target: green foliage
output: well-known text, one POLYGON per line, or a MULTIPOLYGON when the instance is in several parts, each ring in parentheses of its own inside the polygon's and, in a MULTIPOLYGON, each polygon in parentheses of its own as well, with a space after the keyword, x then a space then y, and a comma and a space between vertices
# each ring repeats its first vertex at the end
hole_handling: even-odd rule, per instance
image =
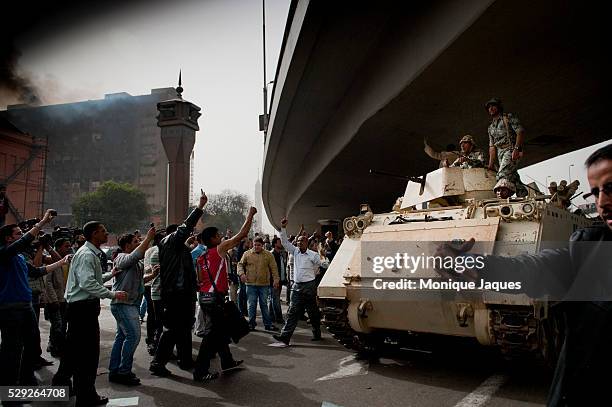
POLYGON ((231 190, 224 190, 219 194, 213 194, 208 196, 208 202, 204 210, 203 221, 206 227, 211 226, 217 226, 223 235, 228 227, 236 234, 244 222, 247 213, 251 203, 246 194, 231 190))
POLYGON ((77 225, 81 226, 88 221, 93 220, 97 220, 103 222, 109 232, 116 233, 121 233, 133 230, 145 220, 149 218, 149 210, 144 193, 128 183, 119 183, 112 181, 106 181, 94 192, 88 193, 83 195, 75 201, 72 205, 73 214, 77 225))

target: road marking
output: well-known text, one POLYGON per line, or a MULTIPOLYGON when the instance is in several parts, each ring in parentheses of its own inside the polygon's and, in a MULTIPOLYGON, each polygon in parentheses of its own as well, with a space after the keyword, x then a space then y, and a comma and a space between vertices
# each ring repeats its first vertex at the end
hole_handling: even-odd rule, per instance
POLYGON ((106 405, 108 407, 119 407, 138 406, 139 404, 139 397, 129 397, 131 398, 126 398, 110 399, 106 405))
POLYGON ((500 387, 507 381, 508 377, 504 375, 493 375, 480 384, 477 388, 457 403, 454 407, 479 407, 485 405, 500 387))
POLYGON ((281 348, 285 348, 289 346, 288 344, 278 341, 280 342, 274 342, 267 345, 267 346, 272 347, 281 348))
POLYGON ((369 364, 366 362, 357 360, 355 355, 351 355, 344 358, 339 361, 339 369, 335 372, 317 379, 314 381, 320 381, 336 379, 346 377, 362 375, 366 375, 368 372, 369 364))

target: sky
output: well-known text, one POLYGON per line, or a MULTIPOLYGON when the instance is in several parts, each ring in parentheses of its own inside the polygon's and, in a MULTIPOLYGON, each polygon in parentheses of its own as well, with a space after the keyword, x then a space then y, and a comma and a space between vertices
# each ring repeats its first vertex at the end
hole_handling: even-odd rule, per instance
MULTIPOLYGON (((132 6, 121 7, 111 13, 96 13, 97 19, 82 19, 81 23, 61 26, 41 34, 33 32, 15 42, 21 56, 18 62, 19 73, 29 78, 40 91, 43 104, 64 103, 103 98, 106 93, 126 92, 132 95, 149 94, 151 89, 177 85, 178 70, 182 69, 183 97, 202 108, 194 152, 194 190, 202 188, 209 193, 218 193, 227 188, 243 192, 253 199, 255 183, 263 169, 263 133, 258 130, 258 117, 263 111, 262 0, 225 0, 209 1, 183 0, 171 2, 142 2, 132 6)), ((588 191, 584 160, 597 147, 590 147, 520 170, 524 182, 537 181, 542 189, 546 181, 566 179, 570 163, 573 178, 580 179, 582 192, 588 191)), ((268 82, 274 78, 289 6, 290 0, 266 0, 266 37, 268 82)), ((267 217, 263 215, 265 231, 272 232, 267 217)), ((576 198, 576 204, 582 203, 582 198, 576 198)), ((0 101, 0 110, 5 108, 0 101)))
MULTIPOLYGON (((578 205, 586 203, 581 195, 590 191, 587 177, 586 168, 584 164, 589 155, 599 148, 611 143, 612 139, 607 141, 600 143, 581 149, 547 160, 541 162, 519 170, 519 174, 524 183, 536 182, 541 191, 548 193, 544 186, 553 181, 558 183, 563 179, 568 180, 570 176, 572 181, 577 179, 580 183, 577 193, 579 196, 574 198, 572 202, 575 206, 571 207, 572 211, 576 209, 578 205)), ((528 145, 525 153, 528 154, 528 145)))

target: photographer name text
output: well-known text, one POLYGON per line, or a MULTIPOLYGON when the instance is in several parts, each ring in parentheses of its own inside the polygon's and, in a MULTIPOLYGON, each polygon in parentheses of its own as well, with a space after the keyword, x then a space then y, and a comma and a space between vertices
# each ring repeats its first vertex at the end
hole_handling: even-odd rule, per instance
POLYGON ((373 280, 373 288, 377 290, 410 290, 441 291, 484 290, 500 291, 505 290, 521 290, 523 284, 519 281, 489 281, 482 279, 475 281, 456 281, 451 279, 447 280, 441 280, 432 278, 412 279, 403 278, 399 279, 389 280, 378 278, 373 280))

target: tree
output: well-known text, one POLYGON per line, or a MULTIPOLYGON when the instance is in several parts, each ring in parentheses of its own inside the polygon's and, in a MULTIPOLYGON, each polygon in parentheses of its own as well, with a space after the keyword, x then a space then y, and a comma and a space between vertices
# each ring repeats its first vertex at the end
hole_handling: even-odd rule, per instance
POLYGON ((107 229, 114 233, 121 233, 135 229, 135 228, 149 217, 149 210, 144 193, 128 183, 119 183, 112 181, 105 181, 96 191, 82 195, 72 205, 73 215, 78 225, 82 225, 88 221, 97 220, 104 223, 107 229))
POLYGON ((208 198, 208 202, 204 210, 203 221, 206 227, 211 226, 217 226, 223 235, 228 227, 236 234, 244 222, 247 213, 251 203, 246 194, 231 190, 224 190, 219 194, 211 194, 208 198))

